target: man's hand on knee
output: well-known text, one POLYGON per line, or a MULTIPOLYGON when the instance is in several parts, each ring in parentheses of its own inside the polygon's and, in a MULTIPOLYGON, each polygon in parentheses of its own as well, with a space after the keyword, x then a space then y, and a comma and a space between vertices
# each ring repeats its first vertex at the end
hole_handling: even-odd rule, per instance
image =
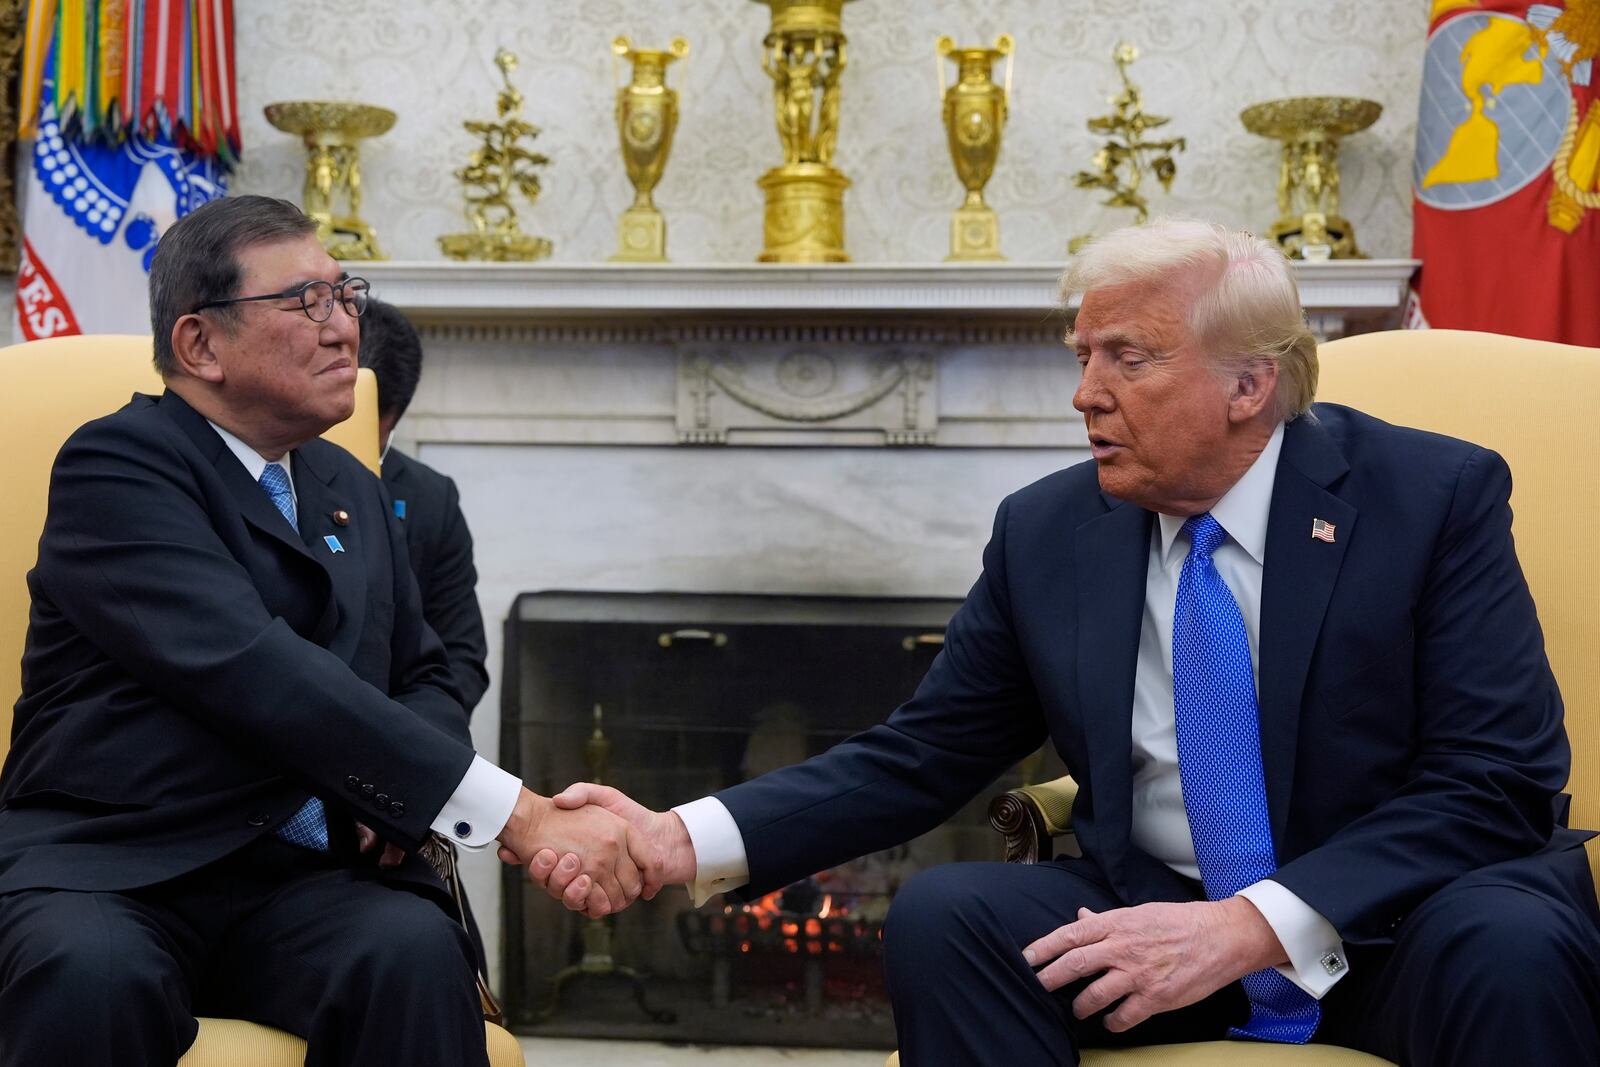
POLYGON ((1025 946, 1024 955, 1046 989, 1054 991, 1074 981, 1098 975, 1073 1001, 1073 1014, 1082 1019, 1115 1005, 1103 1023, 1112 1032, 1125 1031, 1157 1013, 1174 1010, 1196 1002, 1249 973, 1286 962, 1287 957, 1271 927, 1247 899, 1236 897, 1214 902, 1154 903, 1099 913, 1080 908, 1078 919, 1025 946))

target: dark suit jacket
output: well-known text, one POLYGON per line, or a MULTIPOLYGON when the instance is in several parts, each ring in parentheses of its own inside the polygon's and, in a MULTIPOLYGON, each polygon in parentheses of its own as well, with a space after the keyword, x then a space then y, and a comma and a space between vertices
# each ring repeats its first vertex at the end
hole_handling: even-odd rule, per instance
MULTIPOLYGON (((1511 543, 1510 472, 1498 455, 1464 442, 1391 426, 1347 408, 1318 404, 1315 421, 1303 417, 1287 426, 1271 503, 1262 591, 1259 684, 1263 760, 1280 882, 1325 916, 1348 942, 1383 941, 1415 904, 1465 871, 1541 850, 1553 835, 1552 801, 1567 780, 1569 759, 1559 695, 1544 654, 1541 631, 1511 543), (1335 544, 1310 538, 1316 517, 1336 525, 1335 544)), ((1194 888, 1131 843, 1131 712, 1153 514, 1102 494, 1092 461, 1056 473, 1010 496, 999 508, 982 575, 948 628, 946 645, 913 698, 880 725, 809 761, 719 793, 743 832, 755 895, 855 855, 889 846, 934 827, 1048 736, 1081 786, 1074 812, 1079 844, 1106 882, 1128 902, 1192 899, 1194 888)))
MULTIPOLYGON (((234 851, 288 818, 314 793, 326 800, 331 825, 351 815, 414 850, 474 758, 466 725, 438 640, 423 623, 401 531, 380 481, 344 450, 316 439, 292 455, 301 532, 297 534, 204 419, 174 393, 135 397, 128 406, 75 432, 57 456, 37 565, 28 577, 32 605, 11 749, 0 780, 0 892, 35 887, 115 891, 161 883, 234 851)), ((424 864, 411 859, 404 871, 425 882, 424 864)))
POLYGON ((477 599, 472 539, 460 507, 458 491, 453 480, 391 447, 383 460, 382 478, 394 501, 405 535, 413 570, 420 586, 424 618, 443 641, 452 676, 469 717, 488 685, 487 652, 483 620, 477 599))

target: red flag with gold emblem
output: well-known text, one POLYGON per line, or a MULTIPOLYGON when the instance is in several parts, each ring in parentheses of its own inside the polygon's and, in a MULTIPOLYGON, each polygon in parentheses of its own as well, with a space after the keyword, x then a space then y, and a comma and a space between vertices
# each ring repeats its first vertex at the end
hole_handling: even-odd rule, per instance
POLYGON ((1422 263, 1408 309, 1407 326, 1477 330, 1600 347, 1600 116, 1593 67, 1600 45, 1600 0, 1530 3, 1525 0, 1434 0, 1425 58, 1414 168, 1415 214, 1413 253, 1422 263))

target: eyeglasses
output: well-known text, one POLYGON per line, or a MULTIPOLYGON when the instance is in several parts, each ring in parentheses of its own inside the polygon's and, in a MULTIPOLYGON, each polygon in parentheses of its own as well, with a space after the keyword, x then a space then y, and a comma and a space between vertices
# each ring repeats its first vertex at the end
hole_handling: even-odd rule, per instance
POLYGON ((194 308, 193 312, 244 302, 298 299, 302 310, 312 322, 320 323, 328 321, 332 314, 335 301, 341 302, 347 313, 353 318, 361 316, 367 308, 370 286, 366 279, 351 277, 334 284, 320 279, 308 282, 289 290, 276 293, 209 301, 194 308))

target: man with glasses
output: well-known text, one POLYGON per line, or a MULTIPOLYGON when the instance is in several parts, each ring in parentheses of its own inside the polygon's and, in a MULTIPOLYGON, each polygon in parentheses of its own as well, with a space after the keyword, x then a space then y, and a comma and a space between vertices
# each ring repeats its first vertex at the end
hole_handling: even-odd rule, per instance
POLYGON ((166 232, 150 269, 155 361, 167 388, 79 429, 57 455, 37 566, 28 576, 32 605, 12 747, 0 779, 0 1064, 173 1064, 196 1037, 195 1015, 241 1016, 307 1037, 307 1065, 487 1064, 471 951, 442 885, 415 852, 433 830, 470 849, 499 843, 502 857, 527 862, 542 845, 573 852, 594 884, 597 911, 621 907, 639 893, 645 846, 610 813, 562 812, 474 753, 440 641, 424 623, 400 525, 378 480, 351 456, 317 436, 352 414, 365 281, 346 276, 318 243, 313 222, 286 201, 243 196, 211 202, 166 232), (358 821, 387 844, 384 863, 357 833, 358 821))

